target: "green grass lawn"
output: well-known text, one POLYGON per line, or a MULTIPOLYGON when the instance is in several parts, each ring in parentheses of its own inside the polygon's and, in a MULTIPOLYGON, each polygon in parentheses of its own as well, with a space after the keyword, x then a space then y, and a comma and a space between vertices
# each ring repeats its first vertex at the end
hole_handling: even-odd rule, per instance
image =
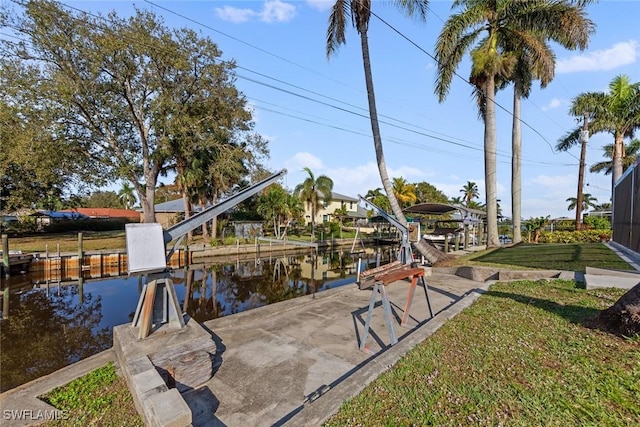
POLYGON ((588 290, 578 289, 573 281, 522 281, 510 283, 497 283, 473 305, 448 322, 431 337, 417 346, 396 365, 373 382, 358 396, 344 403, 338 414, 326 422, 327 426, 483 425, 558 426, 609 426, 640 425, 640 339, 622 339, 587 327, 588 321, 600 310, 613 304, 625 291, 610 289, 588 290))
POLYGON ((467 265, 506 266, 514 268, 518 267, 540 269, 563 270, 584 272, 586 266, 628 270, 632 268, 605 245, 601 243, 590 243, 588 244, 522 244, 497 249, 468 256, 458 261, 467 265))
POLYGON ((105 366, 97 369, 84 376, 77 379, 62 387, 56 388, 47 393, 39 398, 60 410, 64 411, 65 419, 47 422, 46 426, 62 425, 67 426, 83 426, 92 425, 115 426, 143 426, 143 422, 136 410, 130 393, 123 378, 118 376, 114 364, 110 363, 105 366))

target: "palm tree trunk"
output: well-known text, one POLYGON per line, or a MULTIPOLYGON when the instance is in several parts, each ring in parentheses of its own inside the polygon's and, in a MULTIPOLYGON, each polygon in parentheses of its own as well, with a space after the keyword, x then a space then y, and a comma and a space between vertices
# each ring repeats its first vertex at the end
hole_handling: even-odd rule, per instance
MULTIPOLYGON (((360 27, 359 31, 361 38, 361 46, 366 84, 371 125, 378 168, 381 180, 389 201, 390 206, 393 213, 399 222, 405 226, 407 225, 406 219, 398 202, 393 191, 393 187, 389 178, 386 166, 378 121, 369 51, 368 42, 368 38, 366 28, 360 27)), ((432 264, 447 257, 444 253, 421 240, 414 245, 418 251, 432 264)))
POLYGON ((377 115, 377 109, 375 99, 368 43, 368 38, 366 29, 360 31, 361 39, 361 44, 366 86, 368 99, 369 112, 377 163, 379 172, 383 186, 387 195, 392 212, 400 223, 406 226, 406 219, 394 194, 392 185, 387 172, 377 115))
POLYGON ((584 113, 583 120, 583 125, 581 135, 581 149, 579 169, 578 184, 576 202, 576 222, 575 229, 580 231, 582 222, 583 193, 584 189, 584 172, 586 160, 586 151, 589 138, 588 127, 588 113, 584 113))
POLYGON ((490 76, 487 80, 485 90, 486 102, 485 121, 484 144, 485 176, 487 216, 487 247, 498 247, 500 244, 498 237, 497 216, 497 184, 496 155, 497 143, 496 138, 495 105, 494 101, 495 93, 495 76, 490 76))
POLYGON ((622 176, 623 170, 624 145, 623 134, 619 132, 616 132, 615 137, 613 150, 612 155, 612 191, 615 184, 620 178, 622 176))
POLYGON ((521 228, 521 191, 522 187, 521 180, 521 157, 522 151, 521 128, 520 120, 521 112, 520 91, 519 84, 516 80, 514 87, 513 112, 512 139, 512 180, 511 184, 512 196, 512 215, 513 237, 513 243, 519 243, 522 241, 521 228))

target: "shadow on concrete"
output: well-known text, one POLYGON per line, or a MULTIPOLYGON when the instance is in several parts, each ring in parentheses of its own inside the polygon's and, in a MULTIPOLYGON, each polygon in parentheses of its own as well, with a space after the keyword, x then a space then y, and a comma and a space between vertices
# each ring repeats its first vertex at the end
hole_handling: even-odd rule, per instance
POLYGON ((205 386, 190 391, 183 394, 184 399, 192 413, 192 425, 199 427, 226 427, 226 425, 214 415, 220 404, 220 402, 207 386, 205 386))
POLYGON ((210 335, 216 346, 216 353, 212 361, 213 364, 212 369, 212 377, 216 374, 223 362, 223 355, 226 350, 226 347, 223 342, 222 339, 203 323, 200 323, 203 329, 205 329, 210 335))

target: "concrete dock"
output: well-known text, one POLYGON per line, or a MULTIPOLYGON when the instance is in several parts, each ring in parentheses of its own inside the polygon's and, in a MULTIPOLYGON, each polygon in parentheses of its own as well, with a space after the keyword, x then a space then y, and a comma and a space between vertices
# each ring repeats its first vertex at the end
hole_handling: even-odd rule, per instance
MULTIPOLYGON (((434 318, 430 318, 424 290, 418 285, 410 309, 409 325, 415 328, 401 327, 400 323, 409 288, 409 280, 394 282, 387 287, 393 315, 393 325, 399 342, 391 348, 379 296, 374 310, 367 345, 369 353, 360 350, 359 346, 372 294, 372 290, 359 290, 355 283, 319 293, 281 302, 245 312, 205 322, 204 326, 216 344, 215 371, 212 378, 198 387, 182 394, 191 411, 193 426, 230 426, 317 425, 337 410, 342 401, 356 394, 367 384, 389 368, 417 343, 423 340, 447 320, 475 300, 488 285, 459 277, 445 270, 433 269, 432 275, 426 277, 434 318)), ((117 361, 114 350, 107 351, 1 394, 0 411, 45 411, 54 409, 36 397, 111 361, 117 361)), ((20 426, 37 424, 37 420, 3 419, 2 426, 20 426)))

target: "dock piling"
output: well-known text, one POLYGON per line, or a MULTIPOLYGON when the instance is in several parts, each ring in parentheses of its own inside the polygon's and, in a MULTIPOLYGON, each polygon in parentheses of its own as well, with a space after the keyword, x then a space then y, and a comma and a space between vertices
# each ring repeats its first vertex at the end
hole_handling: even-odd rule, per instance
POLYGON ((5 277, 9 277, 10 273, 9 249, 8 240, 8 235, 4 234, 2 236, 2 247, 3 255, 2 259, 4 270, 5 277))

